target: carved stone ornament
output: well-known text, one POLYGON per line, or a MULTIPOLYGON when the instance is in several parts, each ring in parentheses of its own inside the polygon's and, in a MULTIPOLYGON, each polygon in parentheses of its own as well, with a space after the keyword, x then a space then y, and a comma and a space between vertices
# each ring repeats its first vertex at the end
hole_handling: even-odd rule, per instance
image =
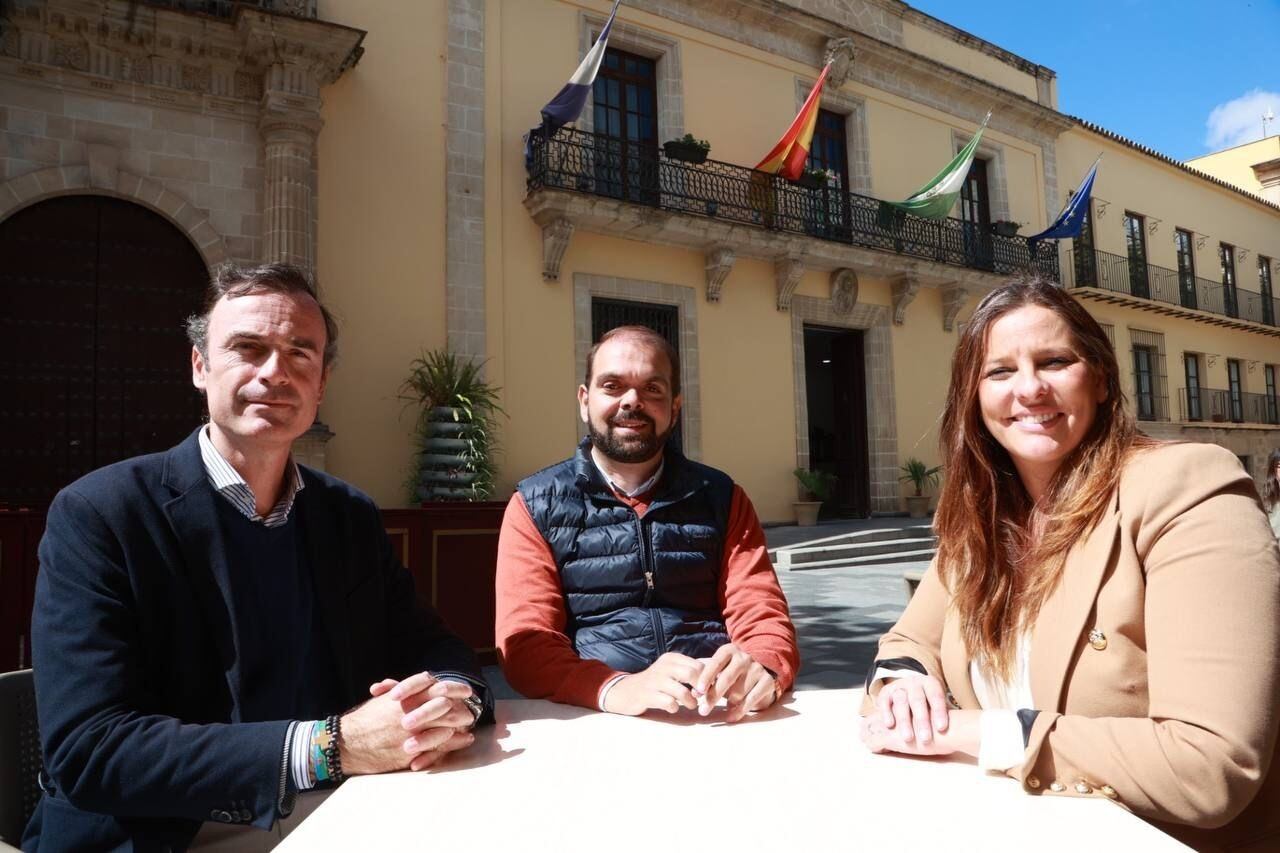
POLYGON ((920 289, 920 283, 913 275, 901 275, 891 281, 891 292, 893 307, 893 324, 902 325, 905 321, 905 312, 907 307, 914 299, 920 289))
POLYGON ((831 67, 827 80, 832 89, 838 89, 848 80, 853 62, 855 58, 855 46, 853 40, 847 37, 827 39, 824 54, 824 64, 829 63, 831 67))
POLYGON ((559 281, 560 265, 574 230, 574 224, 569 220, 562 217, 551 221, 542 227, 543 247, 543 279, 547 281, 559 281))
POLYGON ((834 314, 844 317, 852 314, 856 306, 859 293, 859 278, 854 270, 846 268, 842 268, 833 271, 830 276, 831 296, 831 309, 834 314))
POLYGON ((735 256, 733 250, 726 248, 718 248, 708 252, 706 259, 706 297, 708 302, 719 302, 724 283, 735 262, 735 256))
POLYGON ((790 311, 792 297, 804 272, 804 266, 801 258, 796 256, 785 256, 775 260, 775 276, 777 291, 777 307, 779 311, 790 311))
POLYGON ((970 298, 970 294, 963 285, 950 285, 943 288, 942 292, 943 306, 943 329, 949 332, 954 330, 956 318, 970 298))

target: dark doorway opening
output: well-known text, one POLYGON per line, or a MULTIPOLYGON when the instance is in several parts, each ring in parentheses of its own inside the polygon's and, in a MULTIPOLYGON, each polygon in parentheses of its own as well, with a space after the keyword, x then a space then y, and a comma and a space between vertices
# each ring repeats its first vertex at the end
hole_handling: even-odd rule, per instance
POLYGON ((0 223, 0 418, 0 504, 40 508, 61 488, 87 472, 116 461, 178 444, 203 418, 204 402, 191 384, 190 351, 183 329, 184 319, 198 308, 208 276, 202 257, 184 234, 164 218, 136 204, 110 197, 65 196, 37 203, 0 223))
POLYGON ((807 401, 810 469, 833 473, 837 478, 834 496, 821 508, 825 517, 867 517, 870 513, 870 492, 864 343, 862 331, 805 325, 804 332, 806 396, 807 401))

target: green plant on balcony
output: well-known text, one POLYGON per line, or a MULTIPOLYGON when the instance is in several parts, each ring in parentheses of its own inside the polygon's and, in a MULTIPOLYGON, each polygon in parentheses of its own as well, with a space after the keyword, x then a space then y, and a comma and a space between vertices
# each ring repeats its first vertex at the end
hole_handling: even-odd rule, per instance
POLYGON ((698 164, 705 162, 711 147, 708 141, 696 138, 691 134, 686 133, 683 137, 667 141, 663 145, 664 154, 669 159, 698 164))
POLYGON ((496 425, 498 415, 505 413, 498 402, 500 389, 487 383, 482 375, 483 364, 442 350, 426 351, 411 363, 410 373, 401 387, 401 399, 418 408, 415 430, 418 447, 414 465, 407 484, 411 501, 445 500, 462 501, 482 501, 489 497, 494 487, 496 468, 494 459, 497 450, 496 425))
POLYGON ((802 171, 800 176, 794 181, 797 185, 814 189, 829 187, 835 182, 837 175, 833 170, 823 169, 811 169, 807 168, 802 171))
POLYGON ((992 223, 992 232, 998 236, 1007 237, 1016 237, 1020 228, 1020 223, 1006 220, 999 220, 992 223))

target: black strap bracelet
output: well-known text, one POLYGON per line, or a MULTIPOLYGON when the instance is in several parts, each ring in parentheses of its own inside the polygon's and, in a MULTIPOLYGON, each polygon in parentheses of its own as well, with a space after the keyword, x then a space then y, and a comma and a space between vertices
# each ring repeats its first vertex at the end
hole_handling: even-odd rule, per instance
POLYGON ((341 736, 341 716, 334 714, 325 719, 325 730, 328 737, 328 742, 324 751, 324 755, 330 781, 335 784, 343 782, 345 778, 341 765, 339 743, 341 736))

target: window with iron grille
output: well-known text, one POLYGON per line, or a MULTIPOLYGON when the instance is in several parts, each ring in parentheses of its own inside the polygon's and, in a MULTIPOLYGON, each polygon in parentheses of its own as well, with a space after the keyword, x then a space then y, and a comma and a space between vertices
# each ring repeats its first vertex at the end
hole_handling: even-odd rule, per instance
POLYGON ((1273 259, 1259 255, 1258 260, 1258 274, 1262 306, 1263 322, 1269 325, 1276 325, 1276 305, 1273 294, 1271 267, 1273 259))
POLYGON ((1134 379, 1136 416, 1141 420, 1158 421, 1169 421, 1167 391, 1167 373, 1165 363, 1164 334, 1130 328, 1131 354, 1134 379))
POLYGON ((1124 220, 1125 240, 1129 266, 1130 294, 1147 299, 1149 294, 1146 245, 1145 240, 1145 216, 1125 211, 1124 220))
POLYGON ((1229 393, 1230 419, 1234 422, 1243 422, 1244 418, 1243 392, 1240 365, 1240 361, 1236 359, 1227 359, 1227 365, 1229 393))
POLYGON ((1175 229, 1175 241, 1178 265, 1179 287, 1182 307, 1197 308, 1195 266, 1194 261, 1193 236, 1191 232, 1181 229, 1175 229))
POLYGON ((594 166, 595 193, 656 206, 659 200, 658 186, 656 60, 608 47, 593 85, 593 116, 595 137, 594 166))
POLYGON ((1201 397, 1202 393, 1200 379, 1200 357, 1198 353, 1184 353, 1184 371, 1186 384, 1185 388, 1184 415, 1187 420, 1194 421, 1199 421, 1203 419, 1204 406, 1201 397))
POLYGON ((1230 244, 1220 243, 1219 250, 1221 277, 1225 313, 1231 317, 1238 317, 1238 309, 1234 255, 1234 248, 1230 244))
MULTIPOLYGON (((673 346, 682 358, 679 345, 680 327, 679 310, 677 306, 642 302, 630 300, 593 297, 591 303, 592 341, 598 341, 609 330, 622 326, 641 325, 654 330, 673 346)), ((682 434, 684 426, 678 421, 669 442, 674 449, 683 452, 682 434)))
POLYGON ((1112 324, 1104 323, 1098 323, 1106 335, 1112 347, 1113 351, 1115 350, 1115 338, 1114 327, 1112 324))

